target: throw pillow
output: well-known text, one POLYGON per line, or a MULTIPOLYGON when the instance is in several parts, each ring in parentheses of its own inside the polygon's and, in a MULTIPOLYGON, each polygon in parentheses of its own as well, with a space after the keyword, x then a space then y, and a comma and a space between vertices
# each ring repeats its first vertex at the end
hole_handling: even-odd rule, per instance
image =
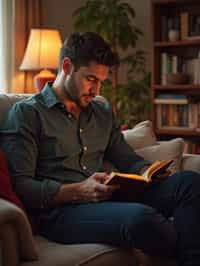
POLYGON ((9 173, 7 161, 4 153, 0 148, 0 197, 1 197, 15 204, 19 207, 23 209, 24 209, 23 203, 20 200, 17 196, 13 189, 11 179, 11 177, 9 173))
POLYGON ((148 120, 146 121, 144 121, 136 125, 134 128, 122 131, 122 135, 123 134, 126 141, 134 150, 137 149, 139 149, 147 146, 156 144, 156 137, 153 131, 152 126, 152 122, 148 120))
POLYGON ((135 150, 137 154, 150 161, 150 162, 154 162, 155 160, 172 159, 175 161, 170 165, 169 170, 173 173, 174 173, 181 170, 181 166, 182 156, 184 148, 184 140, 181 138, 177 138, 169 141, 167 141, 157 142, 157 144, 142 148, 142 149, 135 150))

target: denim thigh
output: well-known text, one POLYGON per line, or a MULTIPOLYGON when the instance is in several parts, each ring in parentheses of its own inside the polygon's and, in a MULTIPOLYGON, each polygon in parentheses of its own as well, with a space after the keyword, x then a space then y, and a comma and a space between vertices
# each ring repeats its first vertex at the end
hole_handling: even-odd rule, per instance
POLYGON ((67 244, 82 243, 101 243, 110 244, 127 248, 133 247, 141 249, 150 254, 157 254, 171 256, 174 250, 176 239, 176 234, 172 223, 170 222, 153 208, 143 204, 131 202, 116 202, 106 201, 106 202, 82 204, 65 204, 60 210, 60 214, 54 219, 49 222, 43 222, 42 230, 42 234, 48 238, 54 241, 67 244))

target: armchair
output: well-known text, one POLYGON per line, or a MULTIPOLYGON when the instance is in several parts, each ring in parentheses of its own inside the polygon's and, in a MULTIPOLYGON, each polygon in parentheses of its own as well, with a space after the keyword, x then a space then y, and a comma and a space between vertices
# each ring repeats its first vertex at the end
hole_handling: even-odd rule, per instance
MULTIPOLYGON (((33 235, 30 223, 27 216, 24 211, 13 204, 4 199, 0 198, 0 265, 5 266, 82 266, 112 266, 116 265, 121 266, 134 266, 141 265, 145 266, 150 265, 159 266, 176 266, 175 261, 150 257, 135 249, 128 250, 103 244, 96 244, 90 243, 86 244, 66 245, 51 242, 39 235, 33 235)), ((200 172, 200 155, 182 155, 183 141, 178 139, 176 148, 172 148, 166 155, 166 149, 162 150, 163 143, 158 143, 152 130, 150 121, 139 123, 133 130, 125 131, 123 133, 127 141, 137 152, 147 158, 151 153, 151 149, 162 149, 161 156, 173 156, 176 160, 176 164, 172 170, 192 169, 200 172)), ((11 105, 15 102, 28 96, 26 95, 20 95, 8 94, 0 96, 0 123, 11 105)), ((158 150, 153 153, 158 154, 158 150)))

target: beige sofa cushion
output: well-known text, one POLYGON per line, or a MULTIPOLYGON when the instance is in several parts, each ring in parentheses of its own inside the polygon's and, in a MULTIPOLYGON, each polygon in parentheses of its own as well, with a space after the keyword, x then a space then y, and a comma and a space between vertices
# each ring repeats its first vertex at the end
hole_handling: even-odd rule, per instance
POLYGON ((200 173, 200 155, 194 154, 183 154, 182 163, 182 170, 191 170, 196 171, 200 173))
POLYGON ((123 134, 125 139, 133 149, 136 149, 143 148, 143 147, 151 145, 156 144, 156 137, 152 129, 152 122, 148 120, 146 121, 144 121, 136 125, 134 128, 122 131, 123 134))
POLYGON ((166 159, 166 160, 171 159, 175 160, 170 167, 171 172, 173 173, 181 170, 181 164, 184 146, 184 142, 182 138, 178 138, 168 141, 158 142, 154 133, 153 130, 151 121, 146 120, 138 124, 132 129, 123 131, 124 138, 127 142, 136 152, 138 154, 153 163, 155 160, 166 159))
POLYGON ((157 144, 150 146, 145 147, 141 149, 136 150, 136 153, 143 157, 151 162, 153 162, 156 160, 172 159, 174 160, 172 164, 170 165, 169 170, 173 173, 174 173, 181 170, 181 164, 184 146, 184 142, 182 138, 177 138, 172 140, 168 141, 157 142, 157 144))
MULTIPOLYGON (((135 260, 133 255, 130 249, 128 250, 110 246, 102 244, 86 244, 64 245, 47 241, 45 238, 38 236, 35 239, 39 252, 39 260, 32 262, 30 266, 92 266, 101 266, 105 265, 114 266, 118 265, 121 266, 136 266, 135 260)), ((28 261, 27 263, 23 263, 23 266, 29 266, 30 264, 28 261)))

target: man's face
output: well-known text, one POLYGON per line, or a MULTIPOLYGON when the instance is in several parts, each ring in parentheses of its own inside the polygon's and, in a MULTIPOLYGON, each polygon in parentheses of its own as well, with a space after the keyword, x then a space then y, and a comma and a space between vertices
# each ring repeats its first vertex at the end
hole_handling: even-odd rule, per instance
POLYGON ((108 77, 109 67, 104 65, 98 64, 94 62, 92 62, 87 66, 83 66, 81 67, 76 71, 73 70, 66 82, 65 89, 66 89, 68 94, 72 101, 74 101, 80 108, 84 108, 88 106, 88 104, 92 101, 95 96, 99 95, 102 84, 108 77))

